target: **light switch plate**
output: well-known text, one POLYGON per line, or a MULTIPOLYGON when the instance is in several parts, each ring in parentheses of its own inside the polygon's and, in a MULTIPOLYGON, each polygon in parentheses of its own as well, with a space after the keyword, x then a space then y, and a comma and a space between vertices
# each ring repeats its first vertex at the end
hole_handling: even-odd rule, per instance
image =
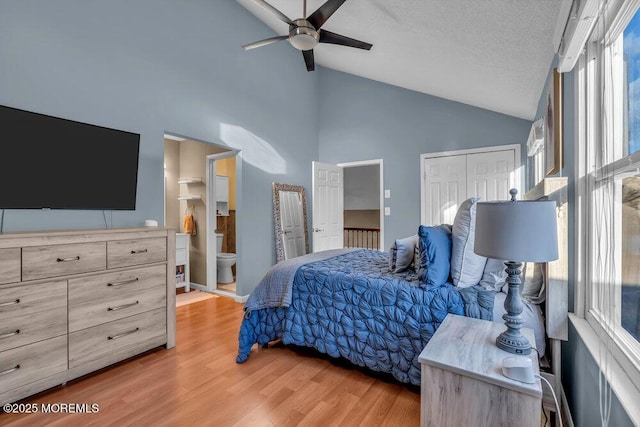
POLYGON ((384 211, 385 215, 386 216, 390 216, 391 214, 391 212, 390 207, 385 207, 384 211))
POLYGON ((390 189, 386 189, 384 192, 384 197, 386 198, 390 198, 391 196, 391 194, 390 189))

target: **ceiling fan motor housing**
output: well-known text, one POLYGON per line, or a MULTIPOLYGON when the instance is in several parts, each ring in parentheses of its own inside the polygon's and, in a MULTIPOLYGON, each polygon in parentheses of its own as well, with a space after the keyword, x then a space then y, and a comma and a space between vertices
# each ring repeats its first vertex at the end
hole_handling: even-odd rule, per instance
POLYGON ((298 19, 293 21, 294 25, 290 25, 289 38, 288 39, 292 46, 299 50, 304 51, 312 49, 319 43, 319 34, 311 24, 305 19, 298 19))

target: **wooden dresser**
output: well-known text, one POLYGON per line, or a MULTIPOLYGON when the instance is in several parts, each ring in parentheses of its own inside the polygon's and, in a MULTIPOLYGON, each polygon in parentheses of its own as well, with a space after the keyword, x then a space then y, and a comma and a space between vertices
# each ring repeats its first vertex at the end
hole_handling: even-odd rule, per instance
POLYGON ((0 234, 0 404, 15 401, 159 346, 175 347, 175 233, 173 229, 153 228, 40 232, 0 234))

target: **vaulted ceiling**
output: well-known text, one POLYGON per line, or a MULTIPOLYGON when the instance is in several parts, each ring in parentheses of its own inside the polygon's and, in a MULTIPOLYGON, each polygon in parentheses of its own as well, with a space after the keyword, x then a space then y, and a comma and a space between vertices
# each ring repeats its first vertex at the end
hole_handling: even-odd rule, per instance
MULTIPOLYGON (((314 50, 315 61, 318 65, 443 98, 530 120, 534 120, 537 107, 567 16, 571 0, 347 0, 324 24, 323 29, 373 44, 373 48, 369 51, 329 44, 319 44, 314 50)), ((288 34, 288 25, 250 0, 236 0, 256 16, 256 25, 267 25, 272 31, 265 31, 265 37, 288 34)), ((266 0, 273 6, 293 20, 303 16, 303 0, 266 0)), ((325 0, 307 0, 307 16, 323 4, 325 0)), ((237 42, 241 46, 256 40, 245 40, 240 32, 237 42)), ((274 44, 259 49, 276 49, 274 44)), ((280 42, 287 48, 295 49, 286 42, 280 42)), ((304 68, 304 61, 300 54, 300 67, 304 68)))

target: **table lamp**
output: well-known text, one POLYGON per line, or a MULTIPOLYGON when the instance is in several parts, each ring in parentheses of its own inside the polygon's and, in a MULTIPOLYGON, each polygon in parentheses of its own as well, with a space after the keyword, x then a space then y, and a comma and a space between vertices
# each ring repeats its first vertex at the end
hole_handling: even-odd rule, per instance
POLYGON ((524 307, 521 298, 521 284, 520 275, 522 262, 546 262, 558 259, 556 205, 556 201, 516 201, 517 190, 510 189, 511 201, 478 202, 476 208, 476 218, 474 252, 479 255, 505 261, 508 289, 504 305, 506 313, 503 317, 507 329, 496 338, 496 347, 511 353, 525 355, 531 353, 531 345, 526 337, 522 335, 520 330, 523 324, 522 314, 524 307))

